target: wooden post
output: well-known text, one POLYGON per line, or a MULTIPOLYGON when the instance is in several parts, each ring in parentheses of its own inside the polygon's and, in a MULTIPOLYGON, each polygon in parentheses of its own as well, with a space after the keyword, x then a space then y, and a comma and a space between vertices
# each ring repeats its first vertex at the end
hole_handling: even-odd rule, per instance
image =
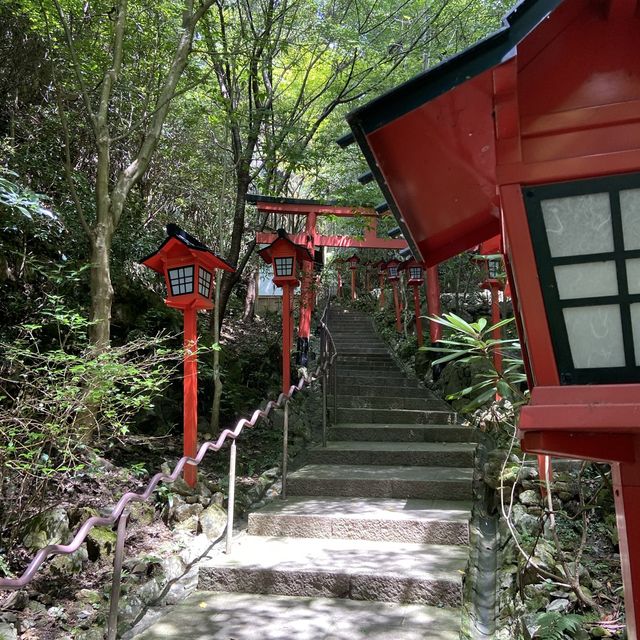
MULTIPOLYGON (((183 408, 184 430, 184 445, 183 449, 184 455, 195 458, 197 451, 197 312, 192 305, 184 309, 184 367, 183 386, 184 404, 183 408)), ((197 481, 197 467, 188 463, 184 468, 184 480, 189 486, 194 487, 197 481)))
POLYGON ((352 268, 351 269, 351 296, 352 300, 356 300, 357 297, 356 292, 356 269, 352 268))
POLYGON ((396 318, 396 329, 400 334, 402 331, 401 313, 399 297, 398 286, 397 280, 393 280, 392 285, 396 318))
POLYGON ((285 284, 283 288, 282 313, 282 390, 285 394, 289 391, 290 383, 290 356, 291 334, 291 285, 285 284))
MULTIPOLYGON (((438 272, 437 266, 427 268, 426 291, 427 289, 427 309, 430 316, 441 316, 440 291, 438 272)), ((430 321, 430 340, 432 344, 437 342, 441 339, 442 333, 442 327, 438 322, 430 321)))
POLYGON ((384 285, 385 277, 383 273, 379 273, 379 289, 380 287, 379 303, 380 309, 384 309, 385 304, 384 291, 384 285))
MULTIPOLYGON (((491 318, 493 326, 501 320, 500 315, 499 292, 500 287, 498 283, 492 281, 490 285, 491 291, 491 318)), ((494 351, 494 365, 497 372, 502 373, 502 353, 500 348, 496 348, 494 351)), ((501 340, 501 329, 498 327, 492 331, 492 338, 495 340, 501 340)))
POLYGON ((415 310, 416 335, 417 339, 417 343, 419 347, 423 347, 423 339, 422 322, 420 317, 421 313, 420 292, 419 285, 413 285, 414 304, 415 310))

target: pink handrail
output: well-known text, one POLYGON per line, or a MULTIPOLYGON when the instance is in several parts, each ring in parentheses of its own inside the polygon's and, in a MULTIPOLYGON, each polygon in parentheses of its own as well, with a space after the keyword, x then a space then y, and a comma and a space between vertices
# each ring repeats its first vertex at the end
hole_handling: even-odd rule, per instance
POLYGON ((120 520, 127 505, 133 502, 143 502, 147 500, 161 481, 172 483, 178 478, 186 464, 199 465, 208 451, 219 451, 227 439, 235 441, 245 427, 253 428, 259 419, 266 419, 273 409, 280 407, 296 393, 302 390, 307 383, 325 372, 334 362, 337 355, 334 342, 325 322, 329 307, 328 302, 321 320, 322 331, 330 340, 332 353, 329 357, 329 350, 325 343, 321 359, 312 378, 302 377, 296 385, 291 385, 287 394, 281 392, 276 401, 270 400, 263 410, 259 409, 253 412, 251 419, 241 418, 233 429, 224 429, 215 441, 208 441, 202 444, 195 458, 183 456, 170 474, 158 473, 153 476, 143 492, 126 492, 107 516, 92 516, 84 522, 69 544, 57 544, 49 545, 39 550, 19 578, 0 578, 0 589, 11 590, 18 590, 28 585, 47 558, 53 555, 66 555, 77 551, 86 539, 92 527, 113 526, 120 520))

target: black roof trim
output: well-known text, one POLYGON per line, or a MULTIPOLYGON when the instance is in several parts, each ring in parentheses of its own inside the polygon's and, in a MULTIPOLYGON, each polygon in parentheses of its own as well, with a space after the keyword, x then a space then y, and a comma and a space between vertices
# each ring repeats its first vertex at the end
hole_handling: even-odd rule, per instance
POLYGON ((348 132, 336 140, 336 143, 343 149, 355 142, 355 138, 352 132, 348 132))
POLYGON ((163 242, 158 249, 138 261, 141 265, 159 252, 172 238, 176 238, 188 247, 195 250, 209 253, 235 271, 236 267, 220 256, 197 239, 174 223, 169 223, 166 227, 167 237, 163 242))
POLYGON ((357 177, 357 179, 360 184, 365 185, 373 181, 374 181, 374 177, 372 171, 368 171, 357 177))
POLYGON ((247 194, 246 199, 247 203, 256 205, 259 202, 275 204, 307 205, 318 206, 354 207, 361 208, 371 208, 371 204, 364 204, 342 203, 334 199, 326 200, 305 199, 269 196, 258 194, 247 194))

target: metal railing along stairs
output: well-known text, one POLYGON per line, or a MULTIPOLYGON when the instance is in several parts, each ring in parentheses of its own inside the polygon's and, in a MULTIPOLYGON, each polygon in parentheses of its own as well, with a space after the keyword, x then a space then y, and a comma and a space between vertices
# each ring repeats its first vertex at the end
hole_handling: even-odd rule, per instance
POLYGON ((330 306, 329 295, 320 322, 320 350, 317 368, 312 375, 303 374, 296 385, 291 385, 287 393, 281 393, 276 401, 270 400, 263 409, 255 410, 250 419, 243 418, 238 421, 233 429, 224 429, 215 441, 207 441, 202 444, 195 458, 185 456, 180 459, 170 474, 158 473, 152 477, 143 492, 126 492, 106 516, 92 516, 83 523, 70 543, 49 545, 39 550, 19 578, 0 578, 0 590, 18 590, 27 586, 35 577, 42 564, 51 556, 71 554, 78 550, 94 527, 116 527, 117 534, 107 630, 107 640, 116 640, 118 609, 121 587, 121 580, 127 524, 129 515, 127 507, 130 503, 147 501, 160 483, 172 483, 179 477, 186 464, 198 466, 209 451, 219 451, 228 438, 231 442, 230 451, 228 504, 226 534, 226 553, 230 553, 232 548, 236 473, 237 440, 245 427, 252 428, 262 419, 266 419, 274 409, 283 408, 284 414, 283 427, 282 478, 281 499, 286 497, 288 445, 289 403, 294 395, 319 379, 322 391, 322 444, 326 447, 327 433, 327 395, 331 380, 335 421, 337 382, 337 350, 327 325, 330 306))

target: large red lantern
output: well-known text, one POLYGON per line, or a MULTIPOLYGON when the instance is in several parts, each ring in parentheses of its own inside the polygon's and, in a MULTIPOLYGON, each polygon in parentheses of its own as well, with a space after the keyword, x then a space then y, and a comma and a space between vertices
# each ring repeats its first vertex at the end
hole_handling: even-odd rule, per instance
POLYGON ((532 391, 530 404, 521 412, 520 432, 524 449, 537 453, 606 461, 612 463, 629 637, 635 640, 640 623, 640 286, 640 56, 636 55, 640 28, 636 2, 613 0, 596 3, 574 0, 524 1, 506 18, 504 28, 482 42, 349 115, 349 122, 390 207, 415 253, 431 265, 502 233, 505 259, 532 391))
POLYGON ((313 257, 306 247, 293 243, 288 237, 285 231, 280 229, 276 240, 258 252, 265 262, 273 266, 273 281, 275 285, 283 289, 282 314, 282 333, 283 337, 282 360, 282 387, 283 393, 288 393, 290 386, 290 356, 292 344, 293 321, 292 292, 299 284, 298 273, 300 266, 303 262, 313 262, 313 257))
MULTIPOLYGON (((171 307, 181 309, 184 314, 184 345, 185 349, 183 389, 184 399, 184 455, 194 457, 197 452, 197 310, 213 308, 212 296, 215 280, 215 269, 222 269, 232 273, 235 269, 198 240, 174 224, 168 224, 167 229, 167 238, 155 252, 139 261, 144 265, 164 276, 167 288, 166 304, 171 307)), ((195 486, 197 479, 197 468, 187 464, 184 468, 184 479, 191 486, 195 486)))

